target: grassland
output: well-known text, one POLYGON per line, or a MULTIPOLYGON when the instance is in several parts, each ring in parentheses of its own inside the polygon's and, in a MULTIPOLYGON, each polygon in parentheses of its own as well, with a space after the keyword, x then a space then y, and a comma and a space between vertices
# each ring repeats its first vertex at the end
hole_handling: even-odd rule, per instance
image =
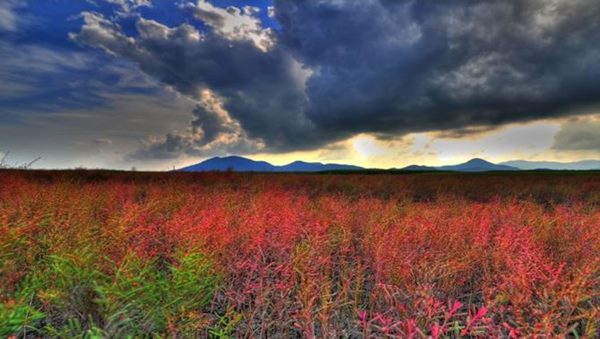
POLYGON ((594 338, 600 333, 600 174, 592 172, 556 173, 539 172, 472 174, 430 173, 413 174, 389 173, 318 174, 148 173, 93 171, 23 171, 0 170, 0 336, 86 338, 111 337, 261 337, 265 338, 366 337, 416 338, 569 336, 594 338))

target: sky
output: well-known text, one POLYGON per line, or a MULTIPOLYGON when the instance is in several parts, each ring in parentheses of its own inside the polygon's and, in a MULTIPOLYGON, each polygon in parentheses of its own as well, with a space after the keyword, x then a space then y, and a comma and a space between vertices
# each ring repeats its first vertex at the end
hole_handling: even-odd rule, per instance
POLYGON ((448 0, 444 1, 390 0, 207 0, 0 0, 0 157, 11 163, 24 163, 39 158, 33 168, 99 168, 165 170, 189 165, 213 156, 240 155, 281 164, 296 160, 336 162, 383 168, 402 167, 411 164, 436 165, 459 163, 478 156, 497 163, 514 159, 564 161, 600 158, 600 3, 596 0, 448 0))

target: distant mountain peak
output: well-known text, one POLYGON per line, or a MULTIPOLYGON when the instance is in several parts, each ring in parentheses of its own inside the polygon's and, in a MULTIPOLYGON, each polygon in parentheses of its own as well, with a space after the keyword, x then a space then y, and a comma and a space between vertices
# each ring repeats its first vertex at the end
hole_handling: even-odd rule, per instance
POLYGON ((490 162, 486 160, 479 158, 474 158, 462 164, 443 166, 437 168, 441 170, 455 171, 466 172, 475 172, 498 171, 514 171, 519 170, 518 168, 506 165, 496 164, 490 162))
POLYGON ((231 155, 233 156, 219 157, 214 157, 197 164, 180 169, 182 171, 198 172, 209 171, 226 171, 228 170, 246 172, 269 172, 273 171, 277 168, 266 161, 256 161, 239 156, 231 155))
POLYGON ((320 162, 309 162, 298 160, 297 160, 290 163, 287 165, 291 165, 310 164, 315 165, 322 165, 322 163, 320 162))
POLYGON ((465 164, 494 164, 484 159, 480 158, 473 158, 464 163, 465 164))

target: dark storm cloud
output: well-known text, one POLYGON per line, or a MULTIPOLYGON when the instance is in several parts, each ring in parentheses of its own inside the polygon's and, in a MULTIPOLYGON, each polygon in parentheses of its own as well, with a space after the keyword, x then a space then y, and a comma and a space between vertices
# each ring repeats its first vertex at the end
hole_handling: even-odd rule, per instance
POLYGON ((577 119, 563 124, 560 131, 555 135, 555 139, 552 148, 557 150, 568 151, 593 151, 600 152, 600 119, 577 119))
POLYGON ((494 126, 469 126, 464 128, 444 130, 433 133, 434 138, 447 139, 459 139, 472 136, 479 136, 487 132, 492 132, 495 128, 494 126))
MULTIPOLYGON (((262 142, 267 152, 314 148, 358 133, 369 132, 382 137, 420 131, 486 129, 506 123, 575 114, 600 100, 600 2, 594 0, 432 1, 353 0, 307 1, 276 0, 272 11, 281 26, 277 31, 263 29, 252 10, 222 9, 203 1, 185 5, 209 28, 201 33, 187 23, 171 29, 157 22, 140 18, 137 23, 138 36, 127 36, 118 25, 97 14, 84 13, 85 25, 72 39, 138 63, 141 69, 186 95, 197 98, 207 88, 223 98, 223 107, 241 129, 240 138, 262 142)), ((205 146, 227 133, 211 111, 196 113, 196 124, 202 125, 203 138, 171 134, 162 141, 171 154, 205 146)))
POLYGON ((399 133, 443 129, 457 129, 475 125, 491 125, 568 114, 575 108, 600 101, 600 64, 600 3, 596 1, 407 1, 276 1, 276 14, 283 28, 279 38, 302 64, 316 72, 307 82, 307 92, 311 104, 306 113, 309 120, 321 128, 334 131, 399 133))

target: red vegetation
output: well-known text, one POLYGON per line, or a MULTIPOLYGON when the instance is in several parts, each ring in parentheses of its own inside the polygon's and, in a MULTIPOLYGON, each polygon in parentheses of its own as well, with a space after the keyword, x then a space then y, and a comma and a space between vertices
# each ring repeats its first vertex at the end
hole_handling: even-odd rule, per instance
MULTIPOLYGON (((44 270, 46 256, 70 257, 92 252, 92 259, 86 263, 111 276, 107 262, 119 263, 132 255, 156 263, 156 271, 179 263, 181 253, 200 253, 211 261, 215 275, 222 277, 209 303, 193 310, 193 333, 198 336, 275 337, 328 337, 385 336, 406 338, 570 336, 591 337, 599 336, 600 316, 600 177, 594 174, 519 174, 320 175, 200 174, 167 173, 163 174, 87 172, 15 172, 0 172, 0 297, 6 310, 19 301, 14 295, 36 270, 44 270)), ((28 301, 41 313, 49 314, 44 292, 37 290, 28 301)), ((175 318, 168 318, 163 334, 177 335, 184 332, 175 318)), ((55 320, 47 318, 30 323, 30 330, 45 334, 42 325, 55 320)), ((83 329, 89 329, 91 324, 82 316, 83 329)), ((102 329, 101 320, 93 325, 102 329)))

